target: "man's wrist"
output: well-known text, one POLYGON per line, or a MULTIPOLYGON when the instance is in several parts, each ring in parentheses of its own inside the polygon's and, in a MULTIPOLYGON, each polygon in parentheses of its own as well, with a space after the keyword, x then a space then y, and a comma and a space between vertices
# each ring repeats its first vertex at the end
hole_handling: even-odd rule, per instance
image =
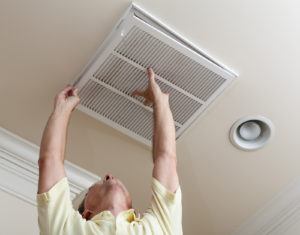
POLYGON ((55 118, 60 118, 69 119, 71 115, 72 111, 64 109, 54 108, 54 110, 53 110, 51 115, 55 118))
POLYGON ((164 97, 163 96, 159 97, 160 98, 154 100, 154 108, 169 107, 169 101, 167 96, 164 97))

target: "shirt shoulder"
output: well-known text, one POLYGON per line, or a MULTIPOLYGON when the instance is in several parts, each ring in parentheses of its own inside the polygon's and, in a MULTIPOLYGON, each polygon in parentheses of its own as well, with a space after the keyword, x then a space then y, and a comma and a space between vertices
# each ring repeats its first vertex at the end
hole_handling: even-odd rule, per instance
POLYGON ((38 207, 41 206, 43 206, 52 202, 60 198, 61 197, 68 197, 69 195, 69 186, 68 181, 66 177, 65 177, 60 180, 54 185, 52 187, 48 192, 46 192, 39 194, 36 195, 37 203, 38 207))
POLYGON ((160 181, 153 177, 152 178, 152 194, 154 194, 160 197, 166 204, 171 206, 172 205, 178 203, 182 204, 181 203, 181 199, 182 195, 180 184, 178 187, 175 192, 172 192, 167 189, 160 181))
POLYGON ((170 191, 158 180, 153 177, 152 180, 152 197, 150 207, 145 214, 145 218, 147 218, 147 215, 153 216, 156 218, 157 224, 160 228, 163 234, 174 235, 182 235, 182 201, 181 189, 180 185, 174 193, 170 191))

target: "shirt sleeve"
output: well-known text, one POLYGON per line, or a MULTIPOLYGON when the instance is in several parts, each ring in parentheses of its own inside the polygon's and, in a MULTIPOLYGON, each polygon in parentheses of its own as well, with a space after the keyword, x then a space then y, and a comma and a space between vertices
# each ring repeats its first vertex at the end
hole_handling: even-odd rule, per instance
POLYGON ((76 211, 73 208, 70 196, 70 191, 68 181, 66 177, 56 183, 48 192, 37 194, 38 220, 41 235, 57 235, 66 234, 65 230, 67 226, 70 222, 75 223, 81 223, 80 214, 76 211))
POLYGON ((159 223, 164 234, 173 235, 182 235, 182 198, 180 185, 177 189, 175 193, 169 191, 156 179, 152 177, 152 191, 151 208, 150 208, 153 212, 159 223))

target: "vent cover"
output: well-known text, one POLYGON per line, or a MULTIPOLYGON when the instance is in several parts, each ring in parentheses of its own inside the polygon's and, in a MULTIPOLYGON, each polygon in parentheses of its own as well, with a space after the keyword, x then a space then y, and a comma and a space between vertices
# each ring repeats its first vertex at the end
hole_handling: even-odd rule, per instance
POLYGON ((170 107, 173 114, 177 140, 181 135, 203 112, 219 94, 220 95, 236 76, 235 74, 218 63, 156 19, 134 4, 132 4, 105 41, 97 51, 94 57, 86 66, 74 83, 79 89, 79 94, 81 98, 80 110, 113 127, 147 145, 151 145, 153 128, 153 112, 152 107, 143 106, 143 98, 130 96, 135 89, 146 89, 147 82, 146 67, 152 67, 156 75, 156 79, 162 91, 170 93, 170 107))

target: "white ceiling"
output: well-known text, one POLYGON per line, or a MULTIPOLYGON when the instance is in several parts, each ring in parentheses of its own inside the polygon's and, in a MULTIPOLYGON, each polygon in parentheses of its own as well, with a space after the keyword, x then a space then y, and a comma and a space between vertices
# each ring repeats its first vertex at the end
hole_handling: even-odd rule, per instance
MULTIPOLYGON (((236 83, 214 103, 204 116, 187 131, 177 145, 181 183, 183 192, 184 222, 184 234, 226 235, 230 233, 265 203, 285 185, 300 174, 300 149, 298 133, 300 133, 300 92, 299 67, 300 55, 300 4, 297 0, 277 1, 265 0, 248 2, 235 0, 221 1, 210 0, 164 1, 151 1, 141 0, 136 2, 203 49, 209 54, 235 70, 240 76, 236 83), (229 142, 228 133, 231 126, 239 117, 258 114, 263 115, 273 120, 276 130, 274 140, 264 148, 255 152, 243 152, 234 148, 229 142)), ((39 145, 44 126, 53 104, 53 98, 56 93, 76 76, 131 2, 114 0, 108 1, 93 0, 89 1, 71 0, 61 1, 55 0, 46 2, 34 0, 23 1, 9 0, 0 0, 0 70, 1 84, 0 88, 1 126, 39 145)), ((93 172, 101 175, 109 171, 123 179, 133 196, 135 208, 144 209, 150 196, 149 188, 151 172, 151 153, 145 147, 126 136, 102 124, 80 112, 75 110, 71 121, 68 139, 67 159, 93 172)))

